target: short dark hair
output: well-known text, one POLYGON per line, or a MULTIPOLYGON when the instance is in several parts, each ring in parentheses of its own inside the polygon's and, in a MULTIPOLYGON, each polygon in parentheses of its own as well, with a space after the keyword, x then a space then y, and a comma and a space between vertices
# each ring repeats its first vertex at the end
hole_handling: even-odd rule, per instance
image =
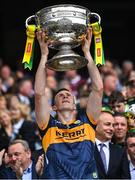
POLYGON ((115 104, 113 103, 118 103, 122 102, 125 103, 126 102, 124 97, 122 93, 120 91, 117 91, 113 92, 114 93, 110 96, 109 101, 109 105, 112 106, 115 104))
POLYGON ((66 91, 71 92, 69 90, 65 88, 60 88, 62 89, 57 90, 54 95, 54 98, 59 92, 63 91, 66 91))
POLYGON ((131 137, 135 137, 135 131, 128 131, 126 138, 127 139, 131 137))
POLYGON ((70 92, 71 91, 65 88, 62 88, 58 90, 54 93, 52 103, 52 105, 55 105, 55 98, 58 93, 62 91, 66 91, 70 92))
POLYGON ((123 112, 114 111, 114 112, 113 116, 116 117, 118 116, 127 118, 126 114, 123 112))

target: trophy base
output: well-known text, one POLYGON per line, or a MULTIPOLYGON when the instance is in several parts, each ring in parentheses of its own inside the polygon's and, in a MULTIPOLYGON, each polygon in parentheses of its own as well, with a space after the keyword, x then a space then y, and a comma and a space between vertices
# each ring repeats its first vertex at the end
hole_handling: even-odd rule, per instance
POLYGON ((55 71, 61 71, 76 70, 81 68, 87 65, 88 61, 86 58, 78 55, 65 55, 64 57, 64 55, 60 57, 54 57, 51 59, 47 61, 46 66, 48 68, 55 71))
POLYGON ((66 44, 67 45, 62 45, 59 52, 49 60, 46 63, 46 67, 52 70, 57 71, 63 71, 74 70, 79 69, 87 65, 88 61, 86 58, 81 56, 73 51, 70 46, 66 44))

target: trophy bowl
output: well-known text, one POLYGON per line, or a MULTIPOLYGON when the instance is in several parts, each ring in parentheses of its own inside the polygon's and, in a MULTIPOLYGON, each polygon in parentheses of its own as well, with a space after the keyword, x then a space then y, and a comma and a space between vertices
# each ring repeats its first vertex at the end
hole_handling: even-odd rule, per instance
POLYGON ((97 19, 100 25, 101 18, 97 13, 93 13, 88 9, 84 7, 76 5, 70 4, 62 4, 60 5, 56 5, 47 7, 40 10, 33 15, 27 18, 25 23, 27 28, 29 22, 34 18, 37 29, 42 29, 45 33, 46 34, 45 41, 49 41, 49 48, 55 49, 59 52, 46 62, 46 67, 55 71, 65 71, 70 70, 79 69, 87 65, 88 61, 85 57, 81 56, 73 51, 72 49, 77 47, 81 45, 82 41, 86 36, 86 32, 89 25, 90 26, 91 17, 95 17, 97 19))

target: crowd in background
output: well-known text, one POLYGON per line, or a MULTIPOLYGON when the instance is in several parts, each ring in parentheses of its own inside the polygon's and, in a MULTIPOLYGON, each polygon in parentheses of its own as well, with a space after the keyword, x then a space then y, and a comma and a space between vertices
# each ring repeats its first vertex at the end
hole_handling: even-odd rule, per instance
MULTIPOLYGON (((17 139, 24 140, 28 142, 30 149, 32 153, 41 149, 42 149, 42 144, 40 134, 36 123, 34 107, 34 79, 32 75, 23 71, 18 69, 14 71, 7 65, 3 63, 0 68, 0 152, 4 149, 7 151, 10 143, 17 139)), ((122 148, 126 148, 128 151, 128 160, 133 159, 134 162, 135 160, 135 95, 135 74, 134 63, 129 60, 123 60, 122 65, 120 66, 112 61, 107 59, 105 65, 98 68, 100 72, 103 80, 104 92, 102 102, 103 106, 102 108, 102 112, 110 114, 114 118, 114 122, 109 125, 108 127, 110 135, 107 139, 122 148), (132 136, 134 141, 133 147, 130 147, 130 142, 132 136), (134 151, 131 150, 134 146, 134 151)), ((91 90, 91 79, 86 76, 87 72, 84 77, 82 73, 81 75, 77 70, 73 70, 65 72, 60 77, 59 73, 48 69, 47 74, 47 87, 45 90, 48 96, 49 103, 53 106, 53 97, 56 91, 61 88, 65 88, 72 91, 76 98, 76 105, 78 110, 83 111, 86 107, 88 95, 91 90)), ((105 134, 106 130, 103 129, 104 132, 98 132, 98 127, 97 130, 98 138, 103 133, 105 134)), ((52 116, 55 116, 55 113, 52 109, 52 116)), ((124 152, 120 151, 118 157, 124 152)), ((105 118, 101 117, 101 119, 106 119, 106 115, 105 118)), ((119 169, 123 175, 123 171, 119 169)), ((101 115, 104 116, 105 114, 101 115)), ((135 168, 135 161, 134 165, 135 168)), ((130 170, 131 173, 131 167, 130 170)))

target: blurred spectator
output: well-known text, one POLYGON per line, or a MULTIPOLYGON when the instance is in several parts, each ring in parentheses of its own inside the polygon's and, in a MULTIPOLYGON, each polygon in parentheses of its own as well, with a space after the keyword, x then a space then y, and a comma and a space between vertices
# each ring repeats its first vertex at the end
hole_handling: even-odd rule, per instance
POLYGON ((125 100, 127 100, 127 89, 125 85, 121 88, 121 91, 120 91, 124 97, 125 100))
POLYGON ((30 107, 28 105, 20 103, 16 103, 18 104, 12 104, 10 107, 11 116, 13 120, 13 129, 14 139, 21 139, 26 140, 29 144, 31 151, 34 151, 35 149, 35 144, 37 141, 41 141, 39 140, 38 131, 37 124, 35 122, 31 121, 30 120, 30 107))
POLYGON ((103 106, 108 106, 109 104, 109 99, 113 92, 116 91, 117 85, 117 81, 118 79, 116 75, 111 73, 107 73, 109 74, 105 74, 103 78, 103 82, 104 90, 103 98, 102 102, 103 106))
POLYGON ((52 91, 56 91, 57 89, 57 82, 54 76, 47 76, 47 85, 52 91))
POLYGON ((77 102, 77 111, 78 109, 81 113, 81 111, 85 111, 86 110, 87 102, 89 95, 90 92, 87 90, 82 89, 81 91, 80 89, 79 96, 79 100, 77 102))
POLYGON ((6 109, 2 110, 4 109, 0 110, 0 150, 4 149, 3 148, 7 150, 9 144, 12 140, 13 128, 12 124, 12 120, 11 115, 9 110, 6 109))
POLYGON ((127 94, 127 103, 128 107, 126 111, 126 114, 128 118, 129 130, 134 130, 135 128, 135 80, 130 80, 132 81, 128 81, 126 84, 127 94))
POLYGON ((108 59, 104 62, 106 63, 99 68, 102 75, 103 74, 104 76, 104 74, 111 73, 113 72, 114 68, 113 62, 108 59))
POLYGON ((72 91, 71 86, 69 81, 65 79, 61 80, 58 84, 58 89, 63 89, 64 88, 70 90, 68 91, 72 91))
POLYGON ((4 94, 2 82, 2 78, 0 76, 0 95, 4 94))
POLYGON ((130 179, 134 180, 135 178, 135 132, 129 132, 127 135, 127 141, 126 139, 127 145, 127 150, 129 157, 129 166, 131 178, 130 179))
POLYGON ((13 88, 14 83, 14 79, 13 74, 10 67, 8 65, 4 65, 1 67, 0 74, 0 75, 2 79, 2 90, 5 94, 6 93, 9 91, 11 91, 12 86, 13 88))
POLYGON ((19 103, 20 103, 19 99, 16 94, 6 94, 5 96, 7 103, 7 108, 10 109, 10 107, 11 107, 19 103))
POLYGON ((127 154, 124 148, 120 148, 114 144, 110 143, 111 140, 114 132, 114 118, 110 113, 106 112, 102 112, 99 118, 99 119, 96 130, 96 141, 95 152, 95 156, 97 167, 99 178, 100 179, 129 179, 130 177, 129 168, 128 163, 127 154), (103 156, 104 154, 104 158, 103 156))
POLYGON ((56 71, 54 71, 50 69, 46 68, 47 77, 48 76, 52 76, 56 77, 56 71))
POLYGON ((127 95, 127 99, 135 98, 135 80, 131 80, 130 82, 129 80, 126 84, 127 95))
POLYGON ((78 70, 68 70, 70 71, 66 71, 65 74, 65 79, 67 79, 69 81, 73 95, 75 95, 78 99, 78 91, 79 87, 85 84, 86 83, 86 79, 82 78, 81 75, 76 71, 78 70))
POLYGON ((2 80, 5 81, 9 78, 12 74, 11 68, 7 65, 3 65, 1 68, 0 73, 2 80))
POLYGON ((34 109, 34 92, 33 88, 32 79, 28 78, 24 78, 20 80, 17 85, 18 85, 17 91, 17 95, 20 101, 20 102, 25 104, 30 105, 31 109, 32 112, 34 109))
POLYGON ((134 131, 135 133, 135 104, 130 104, 127 109, 126 113, 125 114, 128 120, 128 131, 134 131))
POLYGON ((51 90, 52 96, 52 98, 57 90, 57 82, 55 77, 51 75, 50 75, 48 77, 47 75, 47 80, 46 84, 47 82, 47 87, 51 90))
POLYGON ((118 113, 118 112, 114 114, 114 133, 113 142, 121 147, 121 146, 125 146, 126 144, 126 137, 128 130, 128 124, 127 119, 123 113, 118 113))
POLYGON ((128 121, 128 131, 130 132, 131 131, 135 131, 135 115, 134 117, 131 113, 131 115, 127 117, 128 121))
POLYGON ((130 72, 134 69, 134 65, 132 61, 127 59, 128 60, 124 60, 122 64, 122 69, 121 67, 122 72, 120 77, 120 81, 124 86, 126 81, 127 82, 130 72))
POLYGON ((30 180, 35 179, 39 179, 40 174, 41 172, 39 171, 43 170, 43 159, 41 156, 39 159, 40 162, 36 162, 38 163, 36 165, 31 159, 31 152, 29 146, 27 142, 23 140, 15 140, 9 145, 8 150, 9 164, 8 162, 9 167, 5 167, 1 168, 0 174, 0 178, 3 179, 20 179, 24 180, 28 179, 30 180))
POLYGON ((109 104, 113 111, 117 112, 124 113, 126 109, 126 101, 122 93, 118 91, 114 91, 110 96, 109 100, 109 104))
POLYGON ((10 76, 7 80, 7 85, 8 89, 7 89, 6 93, 11 93, 15 91, 15 82, 16 84, 15 79, 13 76, 10 76))
POLYGON ((131 70, 128 78, 128 82, 129 81, 135 80, 135 70, 132 70, 132 72, 131 70))
POLYGON ((7 103, 6 99, 4 95, 0 95, 0 110, 3 110, 7 108, 7 103))
POLYGON ((17 69, 15 73, 17 81, 24 78, 25 74, 23 71, 24 70, 17 69))

